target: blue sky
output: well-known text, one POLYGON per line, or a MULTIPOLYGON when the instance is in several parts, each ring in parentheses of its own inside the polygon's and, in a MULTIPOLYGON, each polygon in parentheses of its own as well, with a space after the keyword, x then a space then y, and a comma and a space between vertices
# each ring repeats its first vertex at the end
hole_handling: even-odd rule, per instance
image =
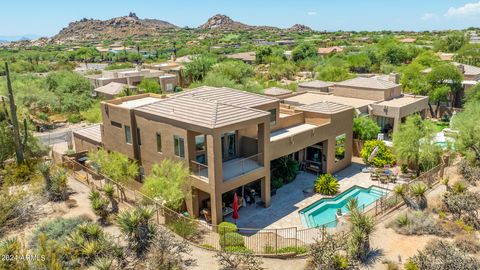
POLYGON ((480 1, 476 0, 465 1, 457 0, 401 0, 397 1, 385 0, 246 0, 156 0, 117 0, 113 1, 107 0, 15 0, 2 2, 2 10, 0 18, 0 36, 14 36, 30 34, 50 36, 55 34, 70 22, 85 17, 89 18, 106 19, 128 14, 131 10, 142 18, 154 18, 168 21, 180 26, 197 26, 203 23, 211 16, 217 13, 226 14, 235 20, 254 25, 269 25, 281 27, 288 27, 295 23, 305 24, 317 30, 426 30, 459 29, 471 26, 480 26, 480 1))

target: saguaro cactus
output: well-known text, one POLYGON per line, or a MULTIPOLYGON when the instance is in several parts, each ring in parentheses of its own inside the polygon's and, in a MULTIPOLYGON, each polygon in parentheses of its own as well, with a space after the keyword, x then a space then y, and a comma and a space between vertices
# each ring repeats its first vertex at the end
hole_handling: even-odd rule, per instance
POLYGON ((14 97, 11 82, 9 70, 9 66, 7 62, 5 62, 5 67, 7 82, 8 96, 10 108, 10 123, 12 127, 15 146, 15 151, 17 164, 24 163, 25 160, 24 155, 24 151, 27 139, 28 134, 27 129, 27 123, 25 118, 24 123, 24 135, 23 142, 20 134, 20 130, 17 115, 17 108, 14 101, 14 97))

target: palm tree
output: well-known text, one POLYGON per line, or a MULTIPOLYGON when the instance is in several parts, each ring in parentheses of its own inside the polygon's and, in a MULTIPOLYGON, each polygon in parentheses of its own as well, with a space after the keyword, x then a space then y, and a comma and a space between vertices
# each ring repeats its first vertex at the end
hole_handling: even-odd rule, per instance
POLYGON ((143 256, 150 247, 156 234, 157 230, 157 226, 149 221, 153 218, 154 208, 142 207, 138 207, 138 208, 120 213, 117 218, 117 223, 122 233, 128 241, 129 248, 135 252, 137 256, 143 256))
POLYGON ((423 210, 427 207, 428 203, 427 199, 425 195, 426 191, 427 191, 427 187, 425 184, 421 183, 419 183, 412 185, 410 188, 411 193, 416 202, 417 207, 421 210, 423 210))
POLYGON ((110 202, 112 206, 112 213, 118 213, 118 203, 116 199, 114 197, 114 186, 111 184, 109 183, 104 185, 104 191, 110 201, 110 202))

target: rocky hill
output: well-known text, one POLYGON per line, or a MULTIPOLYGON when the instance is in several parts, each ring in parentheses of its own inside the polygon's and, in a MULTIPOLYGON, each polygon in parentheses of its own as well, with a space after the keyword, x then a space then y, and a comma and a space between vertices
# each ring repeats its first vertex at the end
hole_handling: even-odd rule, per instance
POLYGON ((67 27, 63 28, 58 34, 53 37, 53 41, 58 43, 91 40, 114 39, 120 39, 132 36, 137 37, 146 37, 159 35, 163 31, 171 29, 176 29, 179 27, 168 22, 154 19, 141 19, 137 17, 135 13, 131 13, 127 16, 118 17, 107 20, 84 19, 70 23, 67 27))
POLYGON ((286 30, 290 32, 310 32, 314 31, 309 27, 301 24, 294 24, 293 26, 287 29, 286 30))
POLYGON ((256 29, 265 30, 278 30, 278 28, 269 26, 253 26, 232 20, 231 18, 225 15, 221 14, 216 14, 207 20, 207 22, 197 27, 201 29, 214 30, 252 30, 256 29))

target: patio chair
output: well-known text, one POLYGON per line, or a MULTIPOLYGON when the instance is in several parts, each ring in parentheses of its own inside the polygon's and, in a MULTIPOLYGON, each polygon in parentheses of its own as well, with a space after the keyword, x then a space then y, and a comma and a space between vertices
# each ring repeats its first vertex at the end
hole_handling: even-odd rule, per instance
POLYGON ((397 179, 397 175, 396 175, 392 174, 394 175, 389 175, 389 179, 390 183, 396 183, 397 179))
POLYGON ((373 181, 378 181, 379 179, 379 175, 376 173, 371 173, 370 175, 370 179, 373 181))
POLYGON ((385 184, 389 182, 388 177, 389 176, 382 174, 384 175, 380 175, 379 179, 382 184, 385 184))

